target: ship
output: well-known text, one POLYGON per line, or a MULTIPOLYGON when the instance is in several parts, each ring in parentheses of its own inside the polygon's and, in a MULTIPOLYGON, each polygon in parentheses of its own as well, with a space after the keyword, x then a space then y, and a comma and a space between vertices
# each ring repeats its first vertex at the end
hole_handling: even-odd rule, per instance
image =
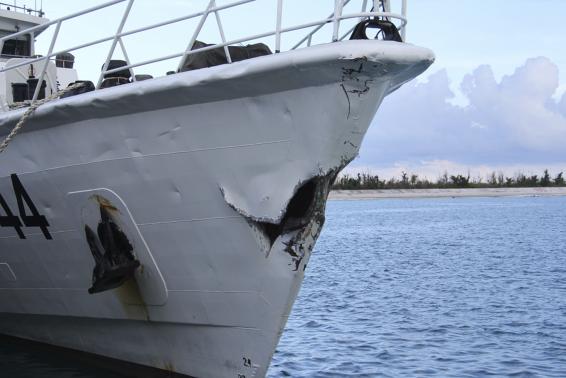
POLYGON ((325 207, 330 188, 339 172, 356 157, 365 134, 385 96, 424 72, 435 60, 431 50, 405 42, 406 0, 400 1, 401 12, 393 13, 391 0, 362 1, 338 0, 328 2, 330 17, 283 28, 283 0, 269 1, 275 8, 273 30, 229 40, 223 30, 224 12, 235 7, 253 7, 256 0, 222 2, 210 1, 202 11, 130 30, 124 29, 135 0, 115 0, 52 21, 40 10, 0 4, 0 140, 0 333, 6 335, 191 377, 246 378, 265 376, 304 277, 313 248, 323 226, 325 207), (129 60, 123 38, 190 19, 199 20, 189 40, 182 41, 178 53, 135 63, 129 60), (58 51, 54 47, 62 25, 108 7, 120 7, 120 25, 106 38, 58 51), (73 52, 104 43, 112 45, 106 56, 97 57, 102 67, 98 80, 90 81, 78 75, 73 52), (218 43, 198 39, 205 20, 214 20, 222 37, 218 43), (163 60, 171 63, 171 71, 155 77, 136 73, 145 66, 163 60), (49 30, 48 50, 37 56, 34 42, 49 30), (292 41, 298 31, 304 32, 304 38, 292 41), (249 43, 264 38, 268 43, 249 43))

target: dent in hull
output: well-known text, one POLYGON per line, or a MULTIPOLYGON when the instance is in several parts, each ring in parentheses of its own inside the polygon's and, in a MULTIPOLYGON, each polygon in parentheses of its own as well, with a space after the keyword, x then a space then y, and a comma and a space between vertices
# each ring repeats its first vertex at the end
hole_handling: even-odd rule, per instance
MULTIPOLYGON (((33 235, 26 245, 7 229, 0 229, 0 258, 10 265, 19 280, 0 284, 1 332, 196 376, 234 377, 238 374, 264 376, 296 296, 311 252, 324 222, 324 209, 330 183, 341 168, 356 156, 365 132, 383 97, 409 75, 389 64, 358 58, 306 65, 295 64, 253 80, 282 86, 279 91, 243 96, 249 85, 243 88, 241 97, 112 116, 122 104, 126 110, 140 105, 135 101, 117 100, 105 117, 70 121, 56 127, 48 127, 51 115, 44 115, 46 122, 19 136, 6 152, 0 174, 20 172, 40 211, 48 217, 54 239, 48 242, 33 235), (132 253, 142 266, 134 273, 139 295, 127 285, 94 295, 87 294, 95 265, 84 231, 87 224, 94 230, 100 221, 100 204, 92 200, 98 196, 109 200, 119 211, 118 223, 133 247, 132 253), (15 329, 15 318, 26 317, 27 323, 15 329), (291 84, 303 81, 311 86, 294 89, 291 84), (59 152, 49 155, 42 145, 59 152), (276 78, 280 74, 291 83, 276 78), (394 81, 396 72, 403 77, 394 81), (18 251, 17 257, 6 251, 18 251)), ((190 100, 201 89, 197 86, 166 93, 171 99, 188 90, 190 100)), ((209 85, 204 97, 219 94, 217 82, 209 85)), ((0 192, 4 191, 8 180, 0 177, 0 192)), ((108 110, 109 104, 94 104, 102 112, 108 110)), ((109 94, 123 92, 124 88, 110 88, 109 94)), ((223 87, 239 88, 227 79, 223 87)))

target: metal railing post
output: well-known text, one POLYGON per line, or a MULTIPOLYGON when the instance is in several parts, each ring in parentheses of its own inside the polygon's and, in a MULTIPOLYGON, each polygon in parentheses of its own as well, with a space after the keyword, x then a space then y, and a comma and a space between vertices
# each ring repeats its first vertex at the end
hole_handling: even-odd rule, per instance
MULTIPOLYGON (((216 0, 210 0, 205 10, 193 14, 180 17, 124 32, 125 26, 135 0, 115 0, 94 8, 75 14, 73 18, 120 2, 128 2, 121 21, 115 34, 104 38, 70 48, 54 52, 54 47, 63 22, 73 17, 68 16, 45 24, 57 26, 52 39, 47 56, 22 60, 9 67, 0 67, 0 73, 15 70, 25 81, 26 77, 17 68, 44 62, 43 67, 39 76, 39 83, 35 89, 32 101, 37 101, 45 76, 49 80, 51 89, 56 87, 48 73, 50 59, 60 53, 72 51, 106 42, 111 42, 111 47, 99 78, 97 89, 101 86, 104 76, 124 70, 129 70, 135 82, 134 68, 171 59, 181 58, 180 69, 187 56, 216 49, 224 49, 228 63, 232 62, 228 46, 262 38, 275 38, 276 52, 281 51, 281 39, 283 34, 297 30, 311 30, 292 49, 299 47, 306 41, 309 47, 313 42, 313 36, 326 25, 333 24, 333 42, 338 40, 340 28, 340 22, 347 19, 362 20, 374 17, 389 18, 401 21, 400 31, 404 32, 406 22, 407 1, 403 0, 403 15, 380 11, 376 8, 369 12, 364 11, 368 4, 390 6, 389 0, 363 0, 362 11, 349 13, 343 16, 343 9, 351 0, 335 0, 334 11, 328 18, 289 27, 282 27, 283 0, 277 0, 277 21, 275 30, 227 41, 219 14, 221 10, 256 1, 257 0, 236 0, 232 3, 220 6, 216 6, 216 0), (131 62, 122 37, 143 32, 163 26, 198 17, 200 20, 186 49, 181 52, 135 63, 131 62), (217 23, 222 42, 193 50, 194 45, 210 13, 215 13, 217 23), (109 69, 109 64, 118 44, 119 44, 127 64, 125 66, 109 69)), ((25 34, 23 31, 8 36, 0 37, 0 51, 5 42, 12 36, 25 34)), ((343 40, 352 29, 339 39, 343 40)), ((25 31, 30 33, 33 28, 25 31)))
MULTIPOLYGON (((35 89, 34 94, 32 98, 32 104, 36 101, 39 95, 48 65, 50 61, 48 57, 52 52, 59 33, 62 22, 60 21, 56 24, 56 28, 48 51, 47 57, 44 58, 45 62, 42 69, 40 76, 39 76, 37 85, 35 89)), ((33 68, 33 63, 32 66, 33 68)))
POLYGON ((281 36, 282 14, 282 10, 283 0, 278 0, 277 3, 277 10, 276 27, 276 31, 275 52, 279 54, 281 47, 281 36))
MULTIPOLYGON (((363 0, 361 12, 365 12, 367 8, 367 4, 368 0, 363 0)), ((359 22, 363 21, 364 18, 362 16, 360 19, 359 17, 359 22)))
MULTIPOLYGON (((121 38, 154 29, 164 26, 173 24, 203 15, 204 11, 199 12, 173 19, 143 27, 120 33, 117 36, 121 38)), ((55 57, 57 54, 70 52, 107 42, 114 40, 116 35, 103 38, 59 51, 46 57, 50 58, 55 57)), ((12 65, 8 68, 0 68, 0 73, 11 70, 37 62, 43 61, 45 57, 33 58, 29 61, 12 65)), ((211 11, 215 10, 220 11, 225 9, 232 8, 244 4, 253 2, 258 0, 239 0, 229 4, 219 6, 211 11)), ((75 14, 74 17, 89 13, 107 6, 128 0, 115 0, 112 2, 90 9, 79 14, 75 14)), ((159 61, 177 58, 183 55, 181 52, 180 54, 169 55, 160 59, 152 59, 151 64, 159 61)), ((48 25, 54 25, 59 21, 64 21, 73 17, 68 16, 48 23, 48 25)), ((12 36, 20 33, 16 33, 9 36, 0 38, 0 44, 12 36)), ((122 68, 117 70, 108 70, 107 73, 115 72, 127 68, 122 68)), ((139 66, 144 64, 136 64, 135 67, 139 66)), ((224 46, 220 43, 219 47, 224 46)), ((255 38, 247 38, 250 40, 255 38)), ((275 33, 271 33, 270 36, 275 33)))
MULTIPOLYGON (((407 16, 407 0, 403 0, 402 3, 402 11, 401 13, 402 15, 406 20, 407 16)), ((402 38, 404 43, 406 40, 406 25, 403 25, 401 33, 402 33, 402 38)))
MULTIPOLYGON (((226 40, 222 24, 220 18, 218 10, 216 10, 214 12, 220 35, 223 43, 226 43, 226 40)), ((224 46, 224 50, 227 60, 228 63, 232 63, 231 55, 230 54, 229 48, 228 46, 224 46)), ((216 9, 216 3, 214 0, 213 5, 213 7, 216 9)))
POLYGON ((377 12, 380 11, 380 6, 383 1, 386 1, 384 0, 373 0, 373 11, 377 12))
MULTIPOLYGON (((322 23, 324 24, 317 25, 314 30, 310 32, 291 48, 291 50, 293 50, 297 48, 303 43, 308 40, 309 42, 308 47, 312 41, 312 36, 321 29, 323 28, 326 23, 322 23)), ((351 0, 345 0, 343 4, 343 6, 347 5, 351 0)), ((333 18, 334 16, 334 12, 327 17, 328 18, 333 18)))
MULTIPOLYGON (((164 26, 173 24, 200 16, 204 15, 204 11, 199 12, 162 22, 124 32, 117 35, 121 38, 164 26)), ((100 44, 106 42, 111 41, 117 36, 113 34, 112 36, 103 38, 69 48, 61 50, 48 56, 50 58, 56 56, 57 54, 69 52, 100 44)), ((240 5, 253 2, 258 0, 239 0, 232 3, 220 6, 214 9, 219 11, 240 5)), ((114 0, 113 2, 91 9, 75 15, 75 18, 83 14, 89 13, 107 6, 126 1, 127 0, 114 0)), ((30 64, 30 62, 24 62, 13 65, 8 68, 0 68, 0 73, 30 64)), ((59 21, 64 21, 73 17, 68 16, 48 23, 48 25, 54 25, 59 21)), ((0 43, 3 43, 4 41, 17 34, 22 35, 20 34, 16 33, 9 36, 0 38, 0 43)), ((38 62, 43 61, 44 57, 31 59, 31 62, 38 62)), ((182 54, 174 55, 175 58, 182 56, 182 54)), ((160 60, 152 59, 152 62, 156 62, 160 60)), ((169 57, 162 60, 174 59, 169 57)))
MULTIPOLYGON (((341 41, 345 39, 349 34, 351 34, 357 25, 354 25, 343 34, 339 39, 339 41, 341 41)), ((367 4, 368 0, 364 0, 362 4, 361 12, 364 13, 366 12, 367 4)), ((358 20, 358 22, 360 22, 364 21, 367 17, 359 17, 358 20)))
POLYGON ((177 72, 181 70, 186 58, 189 54, 188 53, 192 48, 210 12, 213 6, 214 0, 210 0, 208 5, 201 18, 185 51, 178 66, 177 72))
MULTIPOLYGON (((274 36, 276 32, 270 31, 228 41, 228 42, 211 45, 195 50, 185 51, 144 61, 126 66, 120 67, 113 69, 107 70, 108 74, 131 68, 142 66, 171 59, 174 59, 215 49, 221 48, 225 46, 237 44, 245 42, 274 36)), ((376 12, 355 12, 339 18, 343 19, 377 17, 386 17, 398 19, 402 22, 402 25, 406 24, 406 19, 399 14, 376 12)), ((334 21, 333 16, 328 18, 281 29, 282 34, 293 31, 312 27, 319 28, 334 21)), ((0 69, 0 73, 25 65, 29 65, 30 61, 10 66, 8 69, 0 69)), ((78 49, 79 47, 63 50, 60 52, 65 52, 78 49)), ((43 57, 31 61, 32 62, 41 61, 48 57, 43 57)), ((97 43, 111 40, 112 37, 97 41, 97 43)), ((119 36, 135 34, 133 30, 119 36)), ((144 31, 150 29, 148 27, 134 31, 137 32, 144 31)), ((81 46, 83 47, 92 45, 96 43, 90 43, 81 46)), ((240 0, 240 2, 248 2, 256 0, 240 0)), ((199 12, 199 16, 205 12, 199 12)), ((312 30, 308 35, 312 35, 312 30)), ((303 39, 308 39, 308 36, 303 39)), ((49 57, 56 55, 52 54, 49 57)))
POLYGON ((334 42, 338 41, 339 26, 340 22, 340 18, 342 14, 342 10, 343 4, 342 0, 335 0, 334 16, 333 27, 333 32, 332 41, 334 42))
POLYGON ((108 68, 109 63, 114 53, 117 44, 125 24, 131 9, 135 0, 129 0, 128 4, 125 11, 114 38, 106 60, 103 66, 96 88, 100 88, 105 75, 108 68))
MULTIPOLYGON (((119 43, 123 54, 128 66, 132 65, 131 64, 130 60, 124 45, 122 38, 119 38, 119 43)), ((133 69, 134 68, 129 68, 130 74, 132 78, 132 81, 136 82, 135 75, 133 69)))

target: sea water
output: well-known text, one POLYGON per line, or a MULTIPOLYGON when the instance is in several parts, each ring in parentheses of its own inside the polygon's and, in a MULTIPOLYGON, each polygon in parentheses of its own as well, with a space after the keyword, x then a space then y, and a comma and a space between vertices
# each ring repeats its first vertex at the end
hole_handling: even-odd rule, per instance
POLYGON ((269 377, 419 377, 423 376, 456 377, 512 376, 519 377, 566 377, 566 197, 512 197, 506 198, 465 198, 329 202, 326 226, 308 266, 304 283, 272 363, 269 377))
MULTIPOLYGON (((496 376, 534 377, 566 377, 566 197, 509 197, 505 198, 464 198, 355 201, 332 201, 328 204, 326 225, 308 265, 305 280, 268 373, 268 377, 473 377, 496 376)), ((22 346, 8 342, 0 342, 0 377, 52 377, 63 378, 120 377, 94 365, 65 359, 66 356, 31 352, 22 346)))

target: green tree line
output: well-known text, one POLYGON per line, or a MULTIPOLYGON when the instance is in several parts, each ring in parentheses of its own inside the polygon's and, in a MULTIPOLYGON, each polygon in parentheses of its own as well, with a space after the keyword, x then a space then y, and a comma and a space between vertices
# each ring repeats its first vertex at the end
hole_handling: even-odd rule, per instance
POLYGON ((563 171, 553 176, 545 169, 542 175, 526 175, 522 173, 518 173, 512 177, 506 176, 502 173, 493 172, 486 177, 481 177, 471 178, 469 174, 465 176, 460 174, 456 175, 451 175, 446 172, 435 181, 413 174, 402 172, 400 177, 395 177, 388 179, 381 179, 378 175, 374 175, 367 173, 359 173, 355 175, 346 174, 338 176, 333 185, 332 189, 339 190, 386 189, 425 189, 448 188, 486 188, 509 187, 562 187, 566 186, 563 171))

